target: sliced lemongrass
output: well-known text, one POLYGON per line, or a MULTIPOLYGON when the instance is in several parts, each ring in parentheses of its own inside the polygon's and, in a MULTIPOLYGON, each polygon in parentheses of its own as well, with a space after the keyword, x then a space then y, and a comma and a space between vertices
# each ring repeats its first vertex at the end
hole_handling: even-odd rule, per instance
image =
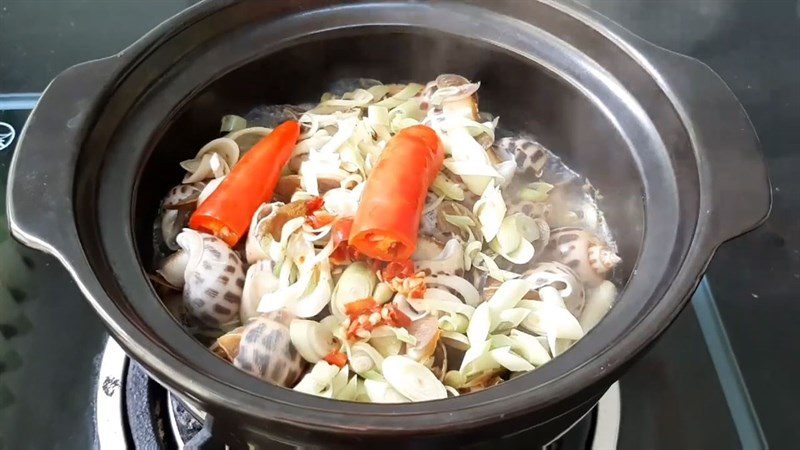
POLYGON ((341 320, 335 316, 329 315, 320 320, 319 323, 327 330, 332 333, 341 324, 341 320))
POLYGON ((411 400, 401 394, 388 383, 384 381, 365 379, 364 384, 367 395, 372 403, 405 403, 411 400))
POLYGON ((468 242, 464 249, 464 262, 465 270, 470 270, 473 265, 474 258, 476 258, 482 247, 482 243, 476 240, 472 240, 468 242))
POLYGON ((515 372, 529 371, 534 369, 534 366, 532 365, 522 357, 513 353, 510 347, 503 347, 495 349, 489 351, 490 354, 495 361, 510 371, 515 372))
POLYGON ((501 254, 505 259, 514 264, 521 265, 526 264, 532 260, 535 254, 535 248, 528 240, 522 240, 517 248, 511 252, 507 253, 501 254))
POLYGON ((532 306, 530 314, 521 322, 520 326, 535 333, 542 335, 546 335, 550 338, 559 338, 576 340, 581 338, 584 334, 582 329, 578 321, 567 309, 556 306, 545 304, 539 301, 529 301, 525 304, 532 306))
POLYGON ((418 301, 418 304, 427 311, 441 311, 449 313, 457 313, 462 314, 470 318, 474 312, 475 308, 465 304, 460 301, 456 302, 429 298, 418 301))
POLYGON ((506 205, 503 199, 500 188, 496 187, 493 180, 491 180, 479 199, 473 207, 473 212, 478 219, 480 224, 481 232, 485 240, 490 241, 496 236, 499 231, 507 210, 506 205))
POLYGON ((485 302, 478 305, 476 308, 474 313, 470 319, 466 334, 470 345, 473 346, 486 340, 493 325, 493 312, 489 304, 485 302))
POLYGON ((432 373, 430 369, 412 359, 402 356, 391 356, 384 359, 382 367, 382 373, 389 384, 402 395, 413 401, 423 401, 439 399, 443 399, 447 397, 447 392, 440 380, 432 373))
POLYGON ((522 236, 517 221, 517 214, 505 217, 502 221, 499 229, 495 237, 490 243, 490 247, 501 254, 512 252, 519 247, 522 236))
POLYGON ((294 388, 294 390, 314 395, 331 396, 332 392, 332 384, 335 377, 340 372, 339 368, 324 361, 318 361, 312 368, 300 381, 294 388), (326 395, 322 394, 327 391, 326 395))
POLYGON ((295 348, 305 360, 311 363, 316 363, 332 351, 334 347, 333 335, 331 331, 318 322, 310 320, 298 319, 293 319, 289 327, 290 337, 292 344, 295 348))
POLYGON ((201 205, 219 186, 224 180, 227 176, 223 176, 209 181, 203 188, 198 196, 197 201, 197 206, 201 205))
POLYGON ((533 182, 520 190, 519 194, 521 199, 534 202, 544 202, 548 200, 549 196, 549 192, 553 189, 554 185, 543 182, 533 182))
POLYGON ((342 391, 347 384, 349 380, 349 367, 350 366, 346 365, 341 368, 338 371, 331 381, 332 394, 334 395, 337 393, 342 391))
POLYGON ((455 226, 462 232, 468 236, 468 240, 471 241, 475 240, 475 234, 473 230, 477 225, 471 217, 463 215, 454 215, 445 213, 441 213, 445 221, 455 226))
POLYGON ((537 337, 516 329, 510 331, 509 336, 514 342, 512 349, 518 354, 535 366, 543 365, 551 359, 550 354, 537 337))
POLYGON ((375 299, 378 304, 383 304, 391 301, 395 294, 388 283, 384 282, 378 282, 375 287, 372 297, 375 299))
POLYGON ((349 265, 340 276, 332 293, 331 302, 331 309, 333 314, 341 318, 345 318, 345 307, 347 303, 363 299, 372 296, 373 292, 378 281, 378 279, 373 270, 368 267, 366 263, 358 261, 349 265))
POLYGON ((539 296, 542 302, 548 305, 557 307, 566 308, 566 305, 561 295, 558 290, 551 286, 542 286, 538 291, 539 296))
POLYGON ((567 339, 556 339, 554 350, 554 356, 560 355, 567 351, 576 341, 567 339))
POLYGON ((480 270, 486 271, 491 278, 503 282, 514 279, 519 278, 520 274, 513 272, 500 269, 499 267, 492 257, 482 252, 478 252, 472 264, 480 270))
POLYGON ((348 362, 353 371, 359 374, 373 369, 380 369, 384 358, 376 349, 366 342, 357 342, 351 345, 350 350, 351 355, 348 362))
POLYGON ((469 324, 469 320, 464 316, 460 314, 448 314, 444 315, 438 319, 439 323, 439 328, 444 331, 453 331, 459 333, 465 333, 467 329, 469 324))
POLYGON ((247 121, 242 117, 235 115, 230 114, 223 116, 221 120, 220 133, 224 133, 233 132, 243 129, 247 127, 247 121))
POLYGON ((463 201, 465 198, 465 194, 463 189, 459 184, 452 180, 444 174, 440 173, 435 179, 430 189, 437 194, 456 201, 463 201))
MULTIPOLYGON (((472 378, 476 375, 500 368, 502 366, 490 355, 491 346, 487 345, 482 348, 482 352, 476 357, 471 360, 466 366, 462 366, 461 370, 468 378, 472 378)), ((488 340, 486 344, 490 344, 488 340)))
POLYGON ((451 370, 446 373, 444 377, 444 383, 446 387, 461 388, 465 384, 467 380, 463 373, 459 371, 455 370, 451 370))
POLYGON ((499 312, 515 307, 519 302, 529 291, 529 283, 524 279, 514 279, 503 282, 497 289, 492 296, 487 302, 492 309, 499 312))
POLYGON ((470 347, 469 341, 465 334, 453 331, 448 331, 442 330, 440 338, 446 346, 452 347, 458 350, 465 351, 470 347))
POLYGON ((497 316, 496 324, 492 330, 492 332, 504 332, 517 327, 527 316, 530 312, 530 310, 523 308, 512 308, 500 311, 497 316))
POLYGON ((357 193, 352 190, 340 187, 329 190, 323 196, 324 204, 324 208, 334 216, 343 217, 353 217, 355 214, 358 207, 359 199, 358 193, 357 193))
POLYGON ((502 347, 508 347, 513 346, 514 342, 509 336, 502 334, 495 334, 489 338, 491 349, 494 349, 502 347))
POLYGON ((392 96, 375 103, 375 105, 389 108, 393 108, 397 106, 418 94, 425 87, 416 83, 410 83, 406 85, 398 92, 392 96))
POLYGON ((469 348, 465 353, 460 367, 460 371, 464 372, 468 365, 474 361, 475 361, 488 352, 491 347, 491 342, 488 340, 483 342, 478 342, 474 344, 471 344, 469 348))
MULTIPOLYGON (((267 313, 277 311, 286 307, 293 308, 297 300, 301 297, 308 287, 312 280, 313 276, 313 271, 306 271, 297 281, 289 285, 283 286, 273 293, 268 293, 262 297, 257 308, 258 313, 267 313)), ((287 264, 284 266, 292 266, 287 264)))
POLYGON ((359 375, 366 380, 373 380, 378 381, 385 382, 385 380, 382 375, 378 370, 369 370, 359 375))
POLYGON ((330 271, 330 264, 326 259, 316 266, 315 271, 315 275, 310 282, 313 287, 307 295, 300 297, 292 311, 300 318, 307 318, 315 316, 322 311, 325 306, 329 303, 333 289, 332 277, 330 271))
POLYGON ((582 328, 587 332, 593 328, 608 312, 611 308, 617 295, 617 289, 611 281, 603 281, 600 285, 589 291, 587 296, 585 305, 580 317, 579 322, 582 328))
POLYGON ((371 336, 368 343, 384 357, 400 354, 402 348, 405 343, 396 337, 392 331, 389 335, 381 336, 376 336, 376 330, 372 330, 371 336))
POLYGON ((354 375, 349 380, 345 386, 341 388, 341 390, 333 393, 333 398, 338 400, 351 401, 355 401, 358 395, 359 391, 359 382, 358 377, 354 375))

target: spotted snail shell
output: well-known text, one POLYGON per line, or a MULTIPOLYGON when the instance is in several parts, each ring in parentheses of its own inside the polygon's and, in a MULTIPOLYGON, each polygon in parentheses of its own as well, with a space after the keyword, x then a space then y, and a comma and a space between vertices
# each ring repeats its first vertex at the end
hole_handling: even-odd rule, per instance
POLYGON ((205 182, 195 182, 193 183, 177 185, 170 189, 167 194, 162 203, 162 206, 166 209, 187 209, 194 210, 196 205, 197 200, 201 192, 205 186, 205 182))
POLYGON ((513 154, 516 162, 517 169, 516 170, 517 174, 532 174, 538 178, 542 176, 543 170, 547 160, 547 153, 542 145, 529 139, 506 137, 497 141, 495 145, 500 152, 513 154))
POLYGON ((551 211, 551 205, 547 202, 535 202, 527 200, 519 200, 508 206, 508 215, 512 215, 516 213, 520 213, 533 218, 539 218, 548 219, 551 211))
POLYGON ((238 322, 238 317, 244 280, 243 264, 239 256, 221 240, 211 235, 200 233, 190 229, 186 229, 177 236, 178 243, 187 254, 188 259, 184 275, 183 299, 186 309, 190 316, 207 326, 218 327, 233 321, 238 322))
POLYGON ((612 249, 595 234, 584 229, 570 228, 558 228, 551 231, 550 241, 544 251, 543 260, 553 260, 564 264, 574 270, 582 281, 591 287, 596 286, 606 279, 608 273, 622 260, 612 249))
POLYGON ((290 387, 294 385, 301 375, 305 366, 305 362, 291 343, 288 325, 291 321, 292 315, 284 310, 275 313, 259 316, 253 319, 247 324, 242 332, 238 353, 232 363, 240 369, 263 380, 286 387, 290 387))
POLYGON ((177 235, 188 225, 188 221, 197 204, 198 198, 205 185, 202 181, 188 184, 180 184, 172 187, 163 200, 162 199, 160 214, 157 220, 157 229, 160 233, 161 239, 169 250, 178 250, 179 247, 176 241, 177 235))

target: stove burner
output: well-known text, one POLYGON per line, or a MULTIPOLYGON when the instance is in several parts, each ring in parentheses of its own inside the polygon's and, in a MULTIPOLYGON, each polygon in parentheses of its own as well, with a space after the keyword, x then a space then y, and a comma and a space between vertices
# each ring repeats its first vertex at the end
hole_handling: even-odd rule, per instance
MULTIPOLYGON (((183 401, 178 394, 172 393, 151 378, 138 363, 131 361, 115 341, 109 337, 102 357, 98 378, 95 410, 98 439, 100 450, 136 448, 183 449, 226 448, 224 444, 217 441, 211 432, 212 422, 203 411, 198 410, 189 402, 183 401)), ((600 400, 597 406, 542 450, 616 450, 620 423, 621 406, 619 384, 615 383, 600 400)))
POLYGON ((190 442, 194 438, 203 430, 203 425, 197 415, 190 411, 190 410, 183 401, 177 399, 172 393, 168 393, 169 411, 170 424, 172 427, 173 436, 175 437, 179 447, 184 446, 186 442, 190 442))

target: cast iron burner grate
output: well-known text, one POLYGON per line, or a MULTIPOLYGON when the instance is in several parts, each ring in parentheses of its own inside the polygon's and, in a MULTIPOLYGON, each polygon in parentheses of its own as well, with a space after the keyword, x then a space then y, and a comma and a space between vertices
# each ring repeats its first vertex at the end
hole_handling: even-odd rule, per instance
MULTIPOLYGON (((193 409, 150 377, 139 364, 129 359, 115 341, 109 338, 104 351, 99 374, 96 403, 96 423, 100 450, 132 448, 143 449, 222 449, 227 446, 211 433, 212 423, 203 412, 193 409)), ((620 416, 620 400, 619 389, 616 383, 593 409, 557 439, 541 450, 612 450, 616 448, 620 416)), ((275 448, 291 448, 277 443, 275 448)), ((518 448, 514 446, 503 445, 507 448, 518 448)))

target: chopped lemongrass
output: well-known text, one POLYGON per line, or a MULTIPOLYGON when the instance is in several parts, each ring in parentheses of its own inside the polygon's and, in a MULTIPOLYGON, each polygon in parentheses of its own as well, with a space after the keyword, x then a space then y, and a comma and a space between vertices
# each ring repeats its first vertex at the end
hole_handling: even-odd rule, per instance
POLYGON ((221 120, 220 133, 225 133, 234 132, 243 129, 247 127, 247 121, 243 118, 239 116, 235 115, 227 115, 223 116, 221 120))
POLYGON ((533 182, 520 190, 519 194, 521 199, 523 200, 535 202, 544 202, 548 200, 549 196, 549 192, 553 189, 554 185, 544 182, 533 182))
POLYGON ((465 303, 474 307, 480 303, 480 294, 476 288, 468 281, 462 277, 454 275, 438 275, 424 278, 427 285, 440 285, 446 287, 455 291, 462 296, 465 303))
POLYGON ((382 373, 389 384, 402 395, 413 401, 424 401, 429 400, 442 399, 447 397, 447 392, 440 380, 437 379, 430 369, 408 357, 398 355, 385 358, 382 365, 382 373))
POLYGON ((291 322, 289 329, 292 344, 306 361, 316 363, 332 351, 334 347, 333 336, 332 332, 323 325, 316 321, 296 319, 291 322))

